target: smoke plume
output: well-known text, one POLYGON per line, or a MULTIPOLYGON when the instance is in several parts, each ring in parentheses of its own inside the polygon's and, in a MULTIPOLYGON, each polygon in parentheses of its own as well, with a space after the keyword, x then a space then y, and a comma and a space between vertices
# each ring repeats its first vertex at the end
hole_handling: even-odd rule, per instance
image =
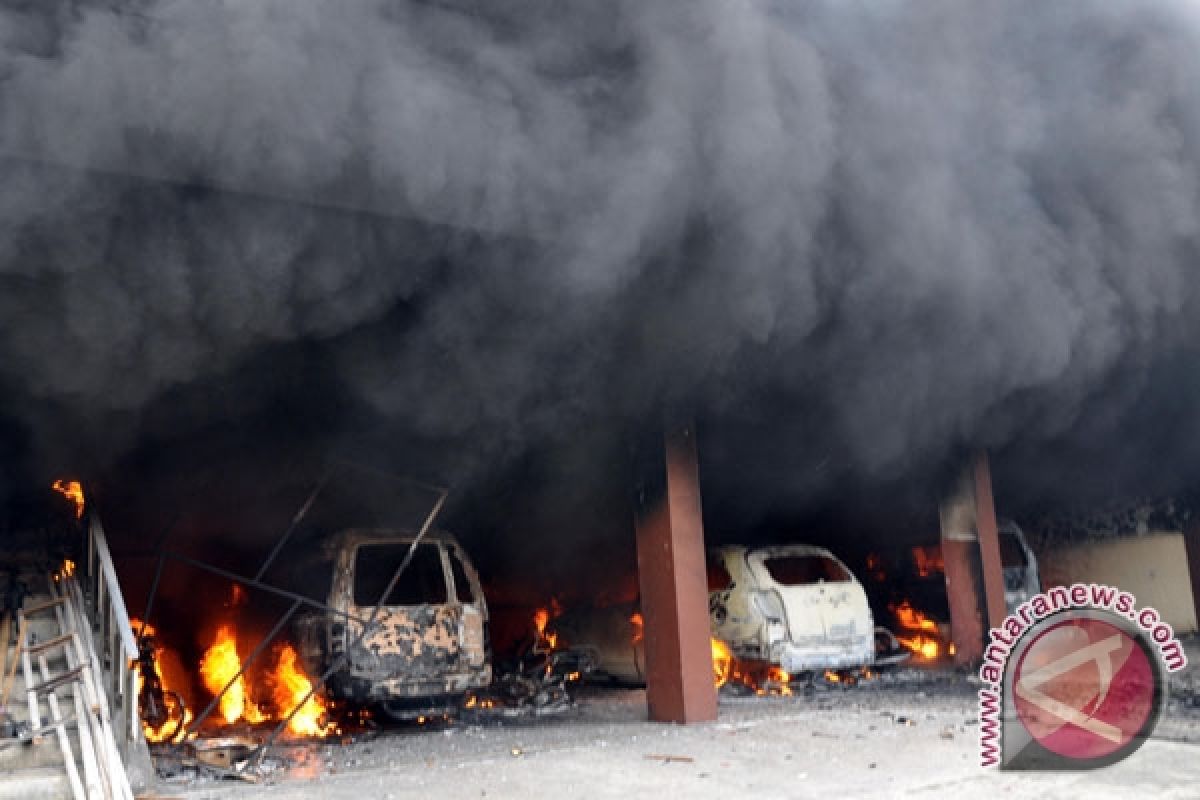
POLYGON ((111 460, 152 432, 196 430, 285 394, 315 397, 430 438, 470 437, 471 448, 516 448, 598 417, 640 419, 679 404, 715 419, 764 418, 796 448, 816 428, 854 470, 885 473, 966 442, 1032 447, 1079 430, 1110 437, 1147 398, 1169 394, 1198 333, 1197 256, 1200 239, 1200 18, 1190 2, 773 2, 745 0, 510 0, 501 3, 368 1, 64 0, 8 6, 0 21, 0 414, 26 453, 83 447, 111 460))

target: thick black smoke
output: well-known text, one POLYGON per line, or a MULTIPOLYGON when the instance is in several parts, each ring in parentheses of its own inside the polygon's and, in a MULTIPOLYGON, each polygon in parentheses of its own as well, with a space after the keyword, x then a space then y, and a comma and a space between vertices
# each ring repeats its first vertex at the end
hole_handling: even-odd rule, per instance
POLYGON ((761 432, 778 450, 821 449, 842 469, 892 474, 921 454, 938 456, 964 443, 1033 448, 1085 427, 1089 436, 1114 437, 1146 401, 1169 393, 1197 335, 1200 212, 1200 14, 1191 2, 747 2, 743 0, 432 2, 65 1, 6 5, 0 24, 0 411, 19 446, 8 460, 115 459, 146 437, 195 431, 293 396, 328 406, 317 417, 361 414, 411 435, 468 442, 470 452, 515 451, 595 418, 643 419, 675 404, 761 432))

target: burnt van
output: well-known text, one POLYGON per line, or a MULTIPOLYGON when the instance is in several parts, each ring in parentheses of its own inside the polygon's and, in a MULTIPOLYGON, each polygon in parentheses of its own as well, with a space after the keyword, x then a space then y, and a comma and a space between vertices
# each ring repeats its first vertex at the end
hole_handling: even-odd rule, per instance
POLYGON ((467 692, 490 685, 492 672, 487 631, 488 612, 478 575, 467 554, 452 534, 430 531, 413 547, 416 534, 393 530, 355 529, 342 531, 327 542, 322 563, 332 574, 326 599, 327 610, 310 613, 297 620, 295 633, 304 666, 310 675, 322 675, 340 662, 324 687, 331 698, 376 707, 395 718, 404 719, 457 710, 467 692), (412 559, 386 597, 382 593, 412 548, 412 559), (363 635, 377 602, 381 608, 363 635))

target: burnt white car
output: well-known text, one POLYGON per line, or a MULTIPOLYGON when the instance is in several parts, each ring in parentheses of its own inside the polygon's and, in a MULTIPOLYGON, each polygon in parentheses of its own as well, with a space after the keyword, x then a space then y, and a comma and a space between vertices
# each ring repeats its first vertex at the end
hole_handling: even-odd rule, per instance
MULTIPOLYGON (((803 545, 756 548, 729 546, 712 549, 708 554, 709 613, 712 635, 724 641, 738 658, 777 664, 789 673, 865 666, 876 662, 875 624, 863 588, 842 562, 826 549, 803 545)), ((568 648, 584 653, 593 665, 592 678, 637 684, 645 681, 645 661, 638 605, 624 604, 609 607, 571 610, 554 622, 568 648)))
POLYGON ((713 635, 727 643, 738 658, 765 660, 790 672, 859 667, 873 663, 875 652, 874 620, 863 588, 847 567, 827 549, 805 545, 787 545, 758 548, 728 546, 715 549, 709 553, 709 609, 713 635))

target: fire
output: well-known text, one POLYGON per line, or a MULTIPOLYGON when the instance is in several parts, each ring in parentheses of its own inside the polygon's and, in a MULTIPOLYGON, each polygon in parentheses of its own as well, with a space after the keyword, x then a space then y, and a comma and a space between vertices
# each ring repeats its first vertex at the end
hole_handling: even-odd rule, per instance
POLYGON ((932 546, 920 546, 912 548, 913 561, 918 576, 924 578, 944 574, 944 562, 940 546, 934 545, 932 546))
POLYGON ((897 640, 904 646, 925 660, 936 660, 940 655, 941 645, 938 639, 921 634, 910 637, 898 636, 897 640))
POLYGON ((733 673, 734 659, 732 652, 726 643, 719 639, 712 637, 710 641, 711 654, 713 669, 714 685, 718 689, 728 681, 733 673))
POLYGON ((793 694, 790 684, 792 679, 788 672, 777 666, 772 666, 768 668, 767 681, 768 685, 762 686, 757 689, 758 694, 766 694, 769 686, 776 689, 780 695, 789 695, 793 694))
POLYGON ((897 640, 905 647, 924 660, 930 661, 935 660, 941 655, 942 645, 940 634, 937 624, 911 605, 907 599, 893 609, 902 628, 913 635, 897 636, 897 640))
POLYGON ((495 701, 490 698, 486 698, 480 699, 476 694, 470 694, 463 708, 470 709, 492 709, 495 705, 495 701))
POLYGON ((553 616, 550 608, 540 608, 535 612, 533 620, 538 639, 537 646, 541 651, 546 652, 555 650, 557 646, 558 634, 553 631, 547 631, 547 626, 552 618, 561 615, 561 607, 556 599, 552 599, 551 607, 554 611, 553 616))
MULTIPOLYGON (((276 647, 274 665, 247 674, 238 649, 238 633, 232 624, 224 623, 217 628, 213 641, 201 658, 198 668, 204 687, 214 696, 219 696, 214 724, 232 725, 241 721, 252 725, 289 718, 288 729, 292 735, 321 737, 340 732, 328 703, 319 692, 312 691, 314 685, 304 671, 294 646, 286 643, 276 647)), ((153 671, 162 689, 171 719, 164 722, 155 714, 153 720, 157 727, 143 720, 146 737, 150 742, 181 741, 193 717, 189 710, 178 711, 183 704, 178 686, 169 686, 164 678, 161 656, 166 653, 167 673, 174 672, 173 683, 187 683, 188 672, 181 672, 174 653, 155 644, 153 652, 153 671)), ((135 619, 130 622, 140 638, 152 637, 156 635, 155 627, 135 619)), ((244 589, 234 586, 230 603, 237 603, 244 589)), ((139 660, 144 668, 149 657, 144 650, 139 660)), ((145 683, 143 676, 139 674, 139 696, 145 683)), ((360 713, 357 720, 361 724, 367 717, 360 713)))
POLYGON ((312 684, 302 669, 297 666, 297 653, 291 645, 285 645, 280 652, 272 680, 274 686, 273 699, 280 715, 284 716, 303 701, 303 705, 291 718, 288 727, 292 733, 304 736, 324 736, 334 728, 332 723, 322 721, 326 716, 326 708, 323 700, 315 692, 310 695, 312 684))
POLYGON ((62 566, 53 575, 53 580, 58 583, 75 574, 76 566, 74 561, 68 558, 64 560, 62 566))
POLYGON ((641 612, 634 612, 629 618, 633 628, 632 642, 636 644, 644 639, 644 620, 641 612))
POLYGON ((215 695, 220 693, 236 675, 236 680, 220 698, 219 712, 229 725, 243 718, 252 725, 269 719, 254 702, 249 700, 246 688, 245 675, 238 675, 243 667, 238 653, 236 636, 230 625, 221 625, 217 632, 215 641, 204 654, 200 664, 200 671, 205 687, 215 695))
POLYGON ((77 519, 82 518, 85 504, 85 499, 82 484, 78 481, 73 480, 67 481, 58 478, 52 485, 52 489, 72 501, 75 506, 75 514, 77 519))
POLYGON ((894 609, 898 620, 903 627, 909 630, 926 631, 937 633, 938 629, 936 624, 921 612, 913 608, 909 601, 905 600, 899 606, 894 609))
MULTIPOLYGON (((167 719, 156 727, 146 720, 142 721, 143 733, 149 743, 159 743, 164 742, 179 743, 185 738, 188 726, 194 717, 193 712, 185 707, 182 720, 167 719)), ((161 661, 164 648, 156 645, 153 656, 153 671, 166 696, 171 695, 172 689, 165 679, 161 661)), ((154 626, 134 618, 131 621, 131 627, 138 632, 139 637, 153 637, 157 634, 154 626)), ((146 678, 139 669, 138 675, 137 694, 141 696, 146 678)))

